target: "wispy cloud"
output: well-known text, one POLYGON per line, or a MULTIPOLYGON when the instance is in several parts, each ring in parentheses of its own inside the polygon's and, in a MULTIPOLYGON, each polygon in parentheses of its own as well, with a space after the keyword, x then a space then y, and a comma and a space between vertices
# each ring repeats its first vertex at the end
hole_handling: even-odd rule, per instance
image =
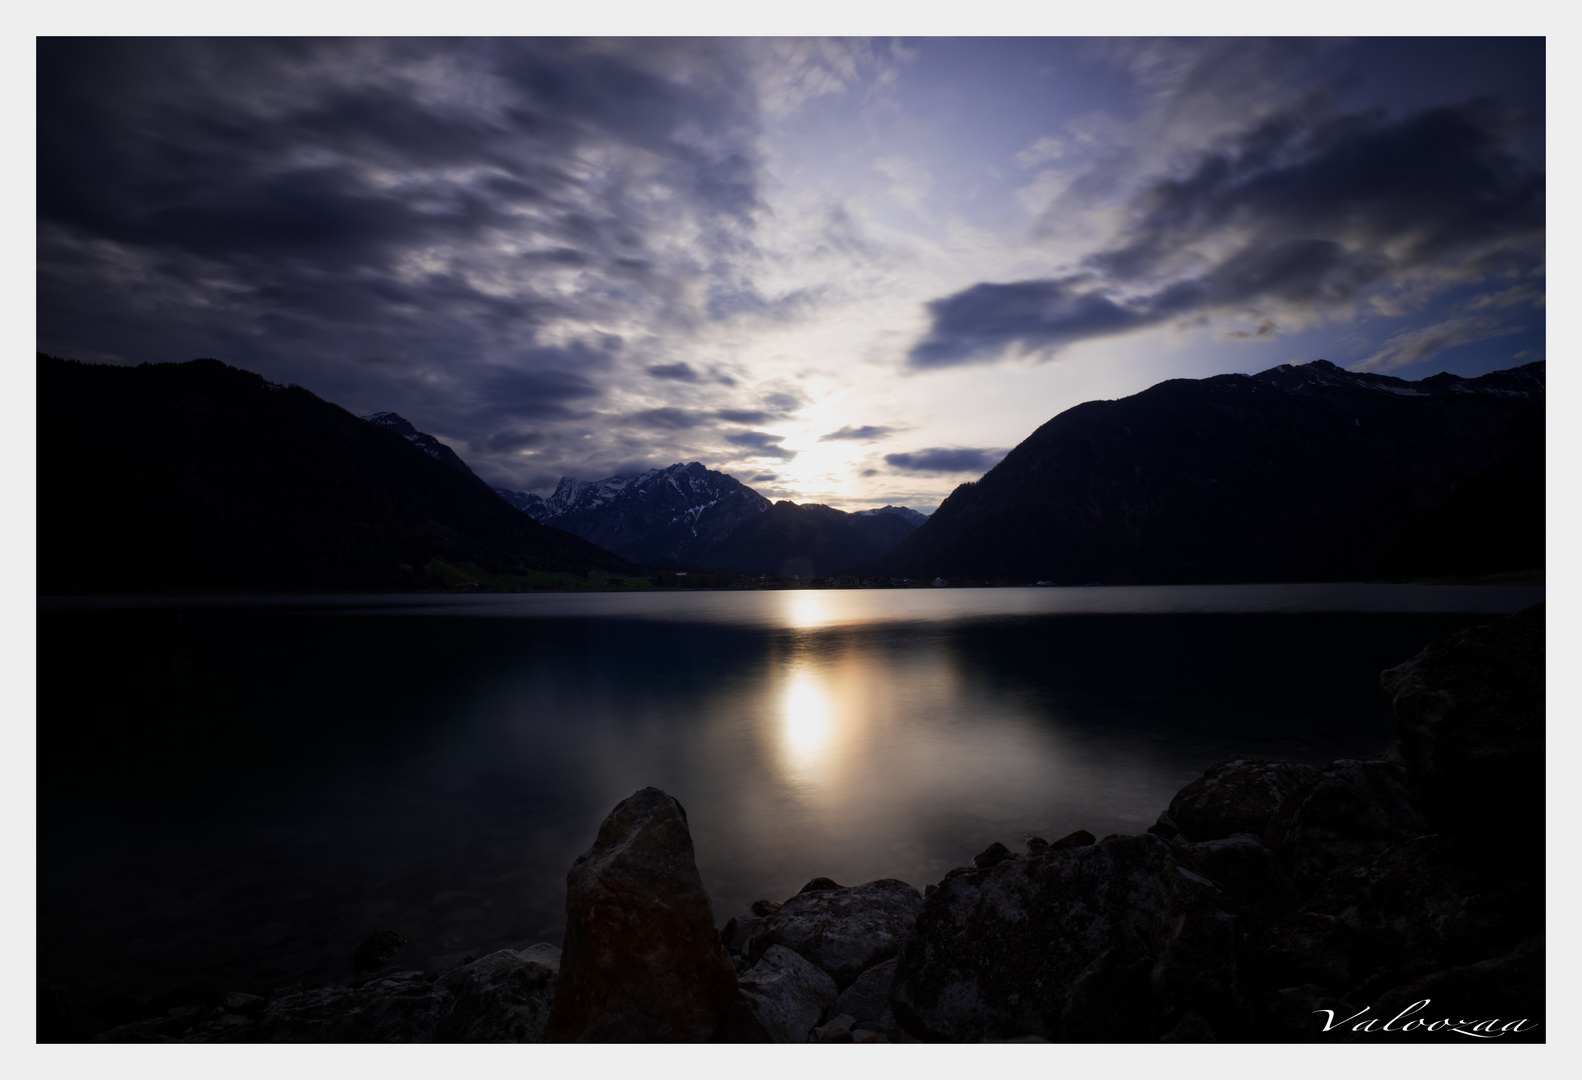
POLYGON ((876 441, 884 438, 894 431, 893 427, 871 425, 853 426, 848 425, 822 436, 819 441, 851 440, 856 441, 876 441))
POLYGON ((1513 264, 1533 264, 1541 258, 1545 214, 1543 177, 1517 157, 1512 146, 1522 123, 1485 101, 1427 109, 1394 122, 1376 113, 1321 117, 1291 112, 1269 118, 1200 160, 1185 174, 1155 180, 1132 201, 1132 221, 1115 243, 1086 257, 1079 268, 1062 276, 1005 283, 984 282, 928 303, 930 328, 907 357, 913 369, 989 361, 1015 355, 1051 356, 1069 344, 1211 314, 1302 323, 1342 307, 1377 285, 1436 276, 1448 287, 1513 264))
POLYGON ((893 468, 910 472, 947 474, 952 473, 985 473, 1006 454, 1003 450, 972 448, 929 448, 915 452, 887 454, 884 461, 893 468))
POLYGON ((1357 371, 1386 372, 1402 368, 1426 359, 1436 353, 1453 347, 1520 333, 1525 328, 1520 326, 1502 326, 1494 318, 1474 316, 1449 320, 1435 325, 1400 332, 1387 339, 1379 351, 1350 367, 1357 371))

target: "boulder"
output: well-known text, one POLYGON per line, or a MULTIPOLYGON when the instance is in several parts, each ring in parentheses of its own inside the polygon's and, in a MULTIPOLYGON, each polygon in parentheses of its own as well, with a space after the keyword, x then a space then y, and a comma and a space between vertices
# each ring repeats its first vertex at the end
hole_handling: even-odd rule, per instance
MULTIPOLYGON (((1090 973, 1090 981, 1137 990, 1144 961, 1127 959, 1126 948, 1153 959, 1146 982, 1150 1032, 1158 1016, 1192 1007, 1221 1030, 1240 1031, 1244 1025, 1238 919, 1228 898, 1208 880, 1181 863, 1169 842, 1146 833, 1005 863, 946 879, 931 896, 901 952, 890 999, 897 1020, 913 1036, 926 1041, 984 1041, 1034 1036, 1050 1039, 1097 1037, 1088 1030, 1066 1030, 1062 1020, 1081 976, 1108 951, 1123 946, 1112 971, 1101 964, 1090 973)), ((1104 1016, 1107 1007, 1079 998, 1074 1017, 1104 1016)), ((1091 997, 1111 1001, 1114 993, 1095 984, 1091 997)), ((1117 1022, 1131 1032, 1142 1026, 1125 1017, 1117 1022)))
POLYGON ((736 994, 736 971, 715 927, 711 905, 697 869, 685 811, 675 799, 651 786, 620 802, 602 824, 592 848, 577 859, 567 877, 567 926, 560 972, 545 1033, 546 1041, 676 1042, 707 1040, 736 994))
POLYGON ((986 849, 974 857, 973 865, 981 869, 998 865, 1000 862, 1017 857, 1003 843, 994 842, 986 849))
POLYGON ((1411 791, 1424 815, 1440 833, 1486 846, 1488 855, 1507 853, 1523 858, 1541 858, 1545 804, 1544 606, 1540 606, 1436 641, 1410 660, 1381 674, 1381 683, 1392 704, 1411 791))
POLYGON ((1298 911, 1267 928, 1258 940, 1256 956, 1263 984, 1270 988, 1311 987, 1316 992, 1337 993, 1353 986, 1359 981, 1358 933, 1349 922, 1335 915, 1310 911, 1298 911))
POLYGON ((1247 834, 1235 834, 1225 838, 1194 843, 1180 843, 1175 846, 1176 856, 1182 863, 1213 882, 1230 900, 1248 933, 1253 933, 1296 910, 1300 906, 1301 898, 1282 869, 1257 837, 1247 834))
POLYGON ((1237 756, 1220 761, 1210 766, 1201 777, 1181 789, 1172 800, 1160 824, 1168 818, 1185 840, 1194 842, 1219 839, 1238 833, 1261 834, 1286 797, 1313 773, 1312 766, 1268 761, 1254 757, 1237 756))
POLYGON ((1156 960, 1137 939, 1127 939, 1105 950, 1074 979, 1060 1022, 1067 1042, 1127 1043, 1149 1040, 1154 1018, 1152 1004, 1152 976, 1156 960))
POLYGON ((1397 845, 1366 865, 1334 871, 1319 887, 1299 912, 1276 924, 1264 935, 1260 951, 1267 984, 1274 988, 1304 984, 1363 1004, 1390 986, 1425 971, 1471 964, 1505 953, 1524 940, 1543 932, 1544 897, 1541 879, 1471 857, 1464 846, 1434 834, 1397 845))
POLYGON ((1086 830, 1077 830, 1054 842, 1051 846, 1052 850, 1059 851, 1071 848, 1092 845, 1097 841, 1092 833, 1086 830))
POLYGON ((255 1038, 264 1042, 313 1043, 421 1043, 435 1041, 439 1028, 455 1004, 451 993, 421 972, 409 971, 378 978, 357 987, 336 986, 307 989, 275 997, 257 1014, 255 1038))
POLYGON ((897 961, 894 957, 869 969, 842 992, 836 1004, 836 1013, 852 1017, 855 1027, 865 1027, 878 1031, 884 1030, 892 1020, 889 999, 897 961))
POLYGON ((881 1037, 888 1042, 917 1042, 895 1020, 890 1004, 890 996, 897 960, 892 959, 874 966, 861 974, 852 985, 843 991, 835 1006, 835 1013, 852 1017, 854 1041, 866 1041, 863 1035, 865 1031, 881 1037))
POLYGON ((199 1028, 206 1026, 210 1021, 224 1015, 223 1009, 214 1009, 201 1005, 185 1005, 171 1008, 160 1015, 139 1020, 98 1033, 92 1040, 97 1043, 162 1043, 192 1041, 199 1028))
POLYGON ((917 889, 897 879, 883 879, 856 886, 805 891, 786 901, 779 910, 767 917, 750 940, 746 955, 754 963, 773 946, 785 946, 831 975, 841 989, 851 986, 864 971, 896 955, 924 906, 917 889))
POLYGON ((751 938, 763 924, 765 918, 755 915, 736 916, 729 920, 720 932, 721 940, 730 954, 739 955, 743 954, 751 938))
POLYGON ((1292 792, 1268 824, 1262 841, 1302 895, 1310 894, 1332 871, 1372 860, 1391 846, 1433 831, 1411 801, 1405 767, 1397 760, 1341 760, 1324 766, 1292 792))
POLYGON ((766 950, 761 959, 741 977, 735 1000, 715 1036, 715 1041, 798 1043, 812 1041, 814 1029, 824 1022, 838 998, 838 989, 829 975, 791 950, 775 945, 766 950))
POLYGON ((358 972, 378 970, 391 964, 408 943, 408 939, 393 930, 385 929, 374 932, 358 946, 352 956, 353 969, 358 972))
POLYGON ((503 949, 441 975, 437 982, 454 996, 455 1006, 439 1030, 438 1041, 472 1043, 537 1043, 543 1040, 559 968, 560 949, 546 943, 521 951, 503 949))

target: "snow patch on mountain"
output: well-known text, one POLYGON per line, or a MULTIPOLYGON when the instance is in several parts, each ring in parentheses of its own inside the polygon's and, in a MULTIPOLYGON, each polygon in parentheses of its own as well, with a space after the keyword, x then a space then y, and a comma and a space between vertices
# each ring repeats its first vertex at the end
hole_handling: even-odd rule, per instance
POLYGON ((382 411, 366 415, 361 419, 396 432, 443 464, 476 479, 476 475, 451 448, 431 435, 418 430, 408 421, 393 411, 382 411))

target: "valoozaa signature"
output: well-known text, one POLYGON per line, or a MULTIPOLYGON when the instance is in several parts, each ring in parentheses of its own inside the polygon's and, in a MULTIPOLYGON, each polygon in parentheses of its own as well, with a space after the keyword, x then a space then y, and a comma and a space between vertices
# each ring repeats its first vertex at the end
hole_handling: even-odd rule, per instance
MULTIPOLYGON (((1485 1020, 1453 1020, 1446 1018, 1432 1021, 1425 1017, 1406 1018, 1427 1008, 1432 999, 1424 999, 1413 1004, 1379 1027, 1379 1018, 1375 1017, 1356 1023, 1352 1030, 1360 1032, 1406 1032, 1418 1030, 1435 1031, 1450 1030, 1474 1038, 1498 1038, 1507 1033, 1527 1031, 1539 1025, 1526 1018, 1501 1022, 1498 1018, 1485 1020), (1393 1026, 1404 1020, 1399 1027, 1393 1026)), ((1351 1023, 1370 1011, 1371 1007, 1366 1007, 1345 1020, 1337 1021, 1335 1011, 1326 1009, 1314 1010, 1314 1014, 1325 1013, 1328 1017, 1322 1030, 1327 1032, 1351 1023)))

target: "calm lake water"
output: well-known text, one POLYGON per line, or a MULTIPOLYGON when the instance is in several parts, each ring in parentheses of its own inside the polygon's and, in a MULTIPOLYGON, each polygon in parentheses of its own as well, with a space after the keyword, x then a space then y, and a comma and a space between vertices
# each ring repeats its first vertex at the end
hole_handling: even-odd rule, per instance
POLYGON ((1139 832, 1210 762, 1237 752, 1315 763, 1382 752, 1395 737, 1376 677, 1440 635, 1543 600, 1543 588, 1307 585, 288 598, 212 601, 39 601, 39 977, 91 999, 114 990, 147 995, 202 978, 257 992, 293 982, 345 980, 354 947, 372 931, 389 926, 411 939, 401 966, 431 968, 465 955, 562 939, 565 872, 614 804, 645 784, 661 787, 683 802, 719 924, 761 897, 784 899, 819 874, 847 884, 893 876, 923 887, 998 839, 1019 851, 1022 834, 1139 832))

